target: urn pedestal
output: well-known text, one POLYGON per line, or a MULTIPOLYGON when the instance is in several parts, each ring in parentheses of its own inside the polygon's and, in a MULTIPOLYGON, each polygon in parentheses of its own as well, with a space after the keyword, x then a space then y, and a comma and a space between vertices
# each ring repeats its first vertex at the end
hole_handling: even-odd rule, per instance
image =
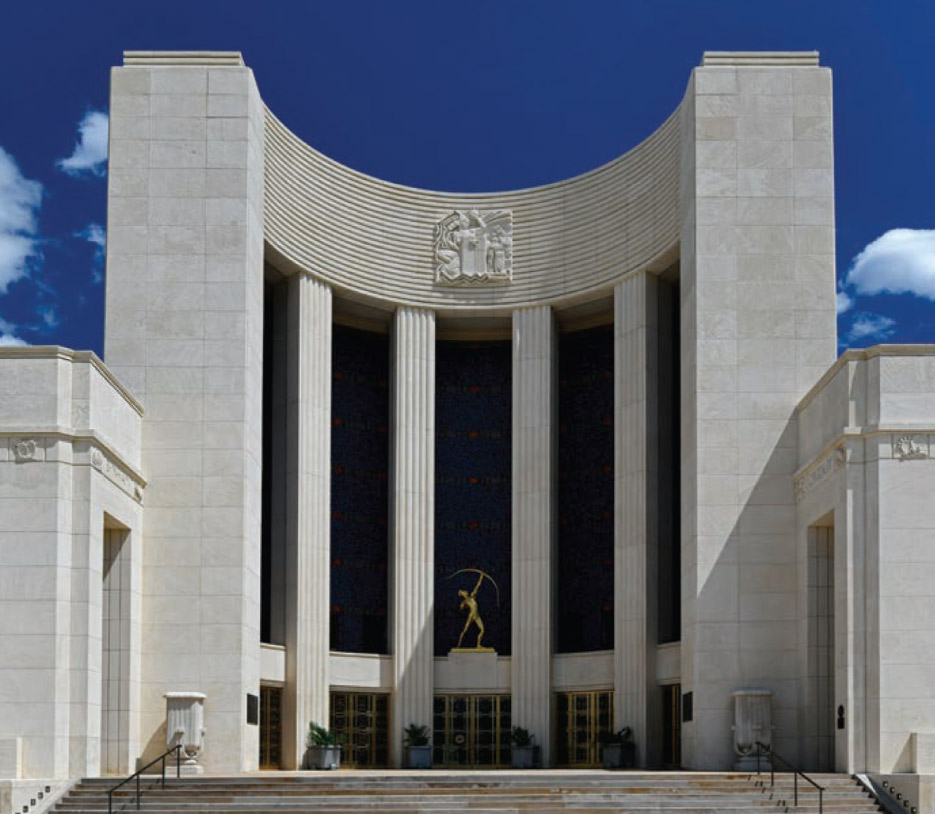
POLYGON ((165 694, 167 712, 166 741, 167 748, 182 744, 182 759, 181 774, 201 774, 205 770, 196 760, 203 749, 205 732, 204 725, 204 706, 205 694, 194 692, 170 692, 165 694))

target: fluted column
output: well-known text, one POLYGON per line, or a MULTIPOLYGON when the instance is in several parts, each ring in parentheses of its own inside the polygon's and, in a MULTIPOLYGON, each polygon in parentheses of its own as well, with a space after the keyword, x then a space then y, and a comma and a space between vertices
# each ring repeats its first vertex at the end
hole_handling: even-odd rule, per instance
POLYGON ((640 766, 652 761, 656 743, 655 660, 657 632, 657 529, 655 488, 658 421, 654 394, 657 372, 656 313, 656 278, 647 272, 632 276, 614 286, 615 486, 614 601, 615 727, 632 726, 640 766))
POLYGON ((286 681, 283 722, 283 763, 285 768, 299 767, 304 752, 305 736, 310 721, 328 726, 329 696, 328 669, 329 639, 330 539, 330 467, 332 292, 327 284, 301 273, 289 281, 288 344, 287 446, 286 593, 286 681))
POLYGON ((403 307, 395 313, 393 340, 393 400, 392 567, 392 623, 394 684, 393 688, 391 746, 394 765, 399 765, 402 758, 402 728, 412 723, 431 727, 433 696, 434 502, 435 394, 435 314, 431 310, 403 307))
POLYGON ((512 724, 528 728, 541 746, 543 765, 550 765, 552 703, 551 696, 551 661, 553 646, 553 591, 556 544, 555 502, 556 442, 556 332, 554 318, 549 306, 517 310, 513 314, 512 504, 512 724))

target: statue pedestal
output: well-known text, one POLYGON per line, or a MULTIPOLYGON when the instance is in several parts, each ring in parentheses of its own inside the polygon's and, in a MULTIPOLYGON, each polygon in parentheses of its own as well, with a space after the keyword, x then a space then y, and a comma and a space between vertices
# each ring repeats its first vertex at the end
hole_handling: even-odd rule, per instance
POLYGON ((439 663, 438 667, 444 674, 442 681, 443 685, 460 688, 464 690, 490 690, 499 687, 499 669, 497 652, 491 648, 453 648, 444 661, 439 663))
MULTIPOLYGON (((732 693, 734 705, 733 743, 736 760, 733 768, 738 771, 756 771, 758 763, 757 754, 757 742, 771 747, 772 736, 771 715, 771 700, 772 692, 768 690, 743 690, 732 693)), ((761 769, 768 770, 770 766, 769 756, 761 756, 759 764, 761 769)))
MULTIPOLYGON (((165 694, 167 710, 166 737, 167 748, 180 744, 182 748, 180 772, 184 775, 202 774, 205 768, 196 762, 204 744, 204 706, 205 694, 193 692, 170 692, 165 694)), ((170 763, 167 767, 167 772, 174 768, 170 763)))

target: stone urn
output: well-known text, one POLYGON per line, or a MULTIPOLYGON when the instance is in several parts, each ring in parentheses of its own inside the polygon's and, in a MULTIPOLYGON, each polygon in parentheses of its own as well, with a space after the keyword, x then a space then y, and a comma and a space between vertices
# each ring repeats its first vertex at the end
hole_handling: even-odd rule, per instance
POLYGON ((182 748, 182 774, 201 774, 204 768, 196 761, 203 748, 205 731, 204 726, 204 706, 205 694, 194 692, 170 692, 165 694, 167 709, 166 744, 168 748, 181 744, 182 748))
MULTIPOLYGON (((734 766, 736 771, 756 771, 758 764, 757 755, 759 742, 767 747, 771 746, 772 735, 771 716, 771 691, 752 689, 731 693, 734 700, 733 746, 736 760, 734 766)), ((760 759, 760 767, 767 770, 770 765, 769 756, 765 754, 760 759)))

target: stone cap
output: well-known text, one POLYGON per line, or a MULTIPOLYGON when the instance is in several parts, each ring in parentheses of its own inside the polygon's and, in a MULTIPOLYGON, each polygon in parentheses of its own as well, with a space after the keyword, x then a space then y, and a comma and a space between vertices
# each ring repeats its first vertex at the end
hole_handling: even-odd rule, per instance
POLYGON ((123 51, 123 66, 187 66, 244 67, 245 64, 241 52, 237 51, 123 51))
POLYGON ((704 51, 701 67, 722 66, 775 66, 786 67, 795 66, 814 67, 819 65, 819 51, 704 51))

